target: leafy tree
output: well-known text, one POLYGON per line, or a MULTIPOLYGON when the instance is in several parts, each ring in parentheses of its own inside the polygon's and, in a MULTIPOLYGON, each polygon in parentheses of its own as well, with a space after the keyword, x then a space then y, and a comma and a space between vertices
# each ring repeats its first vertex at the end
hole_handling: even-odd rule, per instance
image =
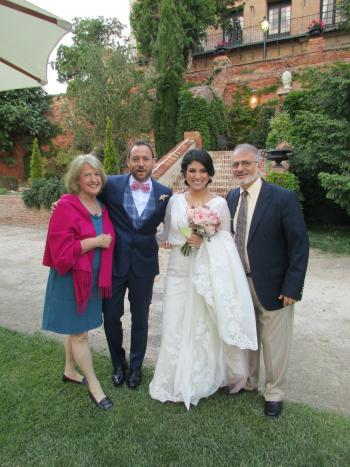
POLYGON ((37 138, 34 138, 33 142, 32 153, 30 163, 30 177, 31 183, 43 177, 42 156, 39 147, 37 138))
POLYGON ((73 82, 69 81, 78 74, 82 80, 87 78, 89 74, 85 68, 86 63, 85 56, 88 49, 97 45, 104 47, 114 47, 117 40, 121 38, 123 26, 117 18, 110 18, 106 19, 102 17, 96 18, 74 18, 72 30, 73 38, 73 46, 60 45, 57 51, 56 66, 58 74, 58 80, 63 83, 67 81, 70 86, 73 82))
POLYGON ((184 68, 183 57, 183 31, 174 0, 162 0, 161 4, 159 28, 154 50, 155 67, 157 75, 156 82, 156 100, 154 114, 154 129, 156 144, 156 151, 159 157, 163 155, 176 144, 176 127, 178 103, 178 94, 181 83, 182 73, 184 68))
POLYGON ((290 114, 287 112, 278 112, 272 119, 270 123, 270 130, 267 136, 266 145, 267 149, 271 149, 282 143, 288 143, 292 140, 290 134, 292 122, 290 114))
MULTIPOLYGON (((216 24, 216 6, 214 0, 177 0, 176 5, 183 32, 183 48, 184 60, 186 62, 190 53, 206 35, 206 31, 209 26, 216 24)), ((153 51, 158 33, 160 18, 160 10, 161 0, 141 0, 134 3, 131 11, 130 20, 137 42, 139 52, 150 60, 153 55, 153 51)))
POLYGON ((109 175, 113 174, 116 175, 120 174, 120 169, 117 157, 115 146, 113 141, 112 130, 112 122, 109 116, 107 116, 106 119, 105 140, 103 164, 106 172, 109 175))
POLYGON ((291 92, 286 99, 283 109, 284 113, 279 115, 272 123, 272 129, 267 140, 282 140, 290 143, 293 148, 293 155, 290 161, 291 170, 299 177, 305 198, 305 210, 308 218, 326 223, 338 222, 344 218, 344 211, 349 214, 350 208, 350 192, 349 188, 350 178, 350 64, 340 63, 323 70, 316 68, 306 70, 301 74, 300 79, 305 89, 301 92, 291 92), (344 210, 336 209, 334 203, 344 210))
POLYGON ((50 99, 42 88, 37 89, 25 89, 9 91, 0 93, 0 151, 9 151, 15 142, 29 142, 36 136, 43 140, 52 136, 57 132, 57 128, 51 124, 47 117, 50 107, 50 99))
POLYGON ((337 0, 336 4, 337 12, 339 12, 341 16, 344 21, 343 26, 348 30, 350 30, 350 1, 348 0, 337 0))
POLYGON ((235 0, 215 0, 216 13, 217 21, 217 25, 221 26, 223 33, 223 39, 225 39, 227 30, 230 24, 230 22, 233 12, 237 10, 234 6, 236 2, 235 0))
POLYGON ((97 19, 77 19, 74 25, 73 32, 76 36, 72 47, 62 47, 58 60, 57 66, 62 80, 67 80, 69 85, 67 93, 71 98, 68 121, 74 133, 74 145, 85 152, 91 151, 95 146, 103 145, 105 130, 106 117, 110 115, 112 126, 112 135, 118 146, 117 154, 123 153, 129 139, 136 134, 149 131, 151 126, 151 113, 152 103, 148 93, 150 85, 148 76, 133 63, 128 45, 120 40, 121 26, 118 20, 105 20, 101 17, 97 19))

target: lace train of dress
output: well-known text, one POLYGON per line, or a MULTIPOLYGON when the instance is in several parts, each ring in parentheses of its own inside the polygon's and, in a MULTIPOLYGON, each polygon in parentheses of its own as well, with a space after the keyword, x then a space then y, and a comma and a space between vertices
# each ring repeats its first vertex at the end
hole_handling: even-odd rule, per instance
MULTIPOLYGON (((248 375, 248 349, 257 349, 255 315, 246 277, 233 241, 229 232, 223 230, 214 235, 210 241, 204 240, 199 250, 191 252, 190 256, 184 257, 178 247, 184 243, 184 237, 179 234, 179 225, 183 226, 187 220, 186 210, 187 206, 183 195, 175 195, 171 200, 165 223, 164 234, 175 247, 171 251, 166 278, 163 305, 163 318, 161 347, 153 379, 150 384, 150 394, 152 398, 162 401, 184 402, 188 410, 191 404, 196 405, 201 398, 205 398, 216 392, 222 385, 228 385, 234 393, 243 387, 248 375)), ((223 218, 223 224, 227 231, 229 224, 229 215, 226 203, 222 198, 216 197, 207 204, 223 218)))

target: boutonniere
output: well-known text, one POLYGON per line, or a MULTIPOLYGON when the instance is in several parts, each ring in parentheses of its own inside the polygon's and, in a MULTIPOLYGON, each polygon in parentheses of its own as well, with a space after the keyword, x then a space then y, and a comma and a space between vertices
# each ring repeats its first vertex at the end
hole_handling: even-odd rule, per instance
POLYGON ((164 201, 165 199, 169 197, 170 196, 166 194, 162 194, 159 198, 160 201, 164 201))

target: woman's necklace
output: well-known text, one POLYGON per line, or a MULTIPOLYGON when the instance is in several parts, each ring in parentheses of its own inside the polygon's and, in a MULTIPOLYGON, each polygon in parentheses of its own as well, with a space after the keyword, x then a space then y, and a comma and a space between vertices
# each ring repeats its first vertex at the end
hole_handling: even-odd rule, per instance
POLYGON ((95 216, 100 216, 101 214, 101 208, 96 198, 90 201, 84 200, 79 196, 80 201, 89 212, 91 214, 95 216))

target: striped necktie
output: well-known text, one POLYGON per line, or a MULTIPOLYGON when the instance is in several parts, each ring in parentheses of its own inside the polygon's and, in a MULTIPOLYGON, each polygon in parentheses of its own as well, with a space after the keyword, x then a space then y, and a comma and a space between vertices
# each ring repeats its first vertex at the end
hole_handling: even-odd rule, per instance
POLYGON ((240 256, 243 266, 246 272, 248 272, 248 268, 245 257, 245 252, 246 248, 245 243, 246 236, 247 218, 247 208, 248 204, 247 201, 248 191, 244 190, 241 194, 241 199, 239 211, 237 217, 236 229, 235 234, 235 240, 237 247, 238 252, 240 256))

